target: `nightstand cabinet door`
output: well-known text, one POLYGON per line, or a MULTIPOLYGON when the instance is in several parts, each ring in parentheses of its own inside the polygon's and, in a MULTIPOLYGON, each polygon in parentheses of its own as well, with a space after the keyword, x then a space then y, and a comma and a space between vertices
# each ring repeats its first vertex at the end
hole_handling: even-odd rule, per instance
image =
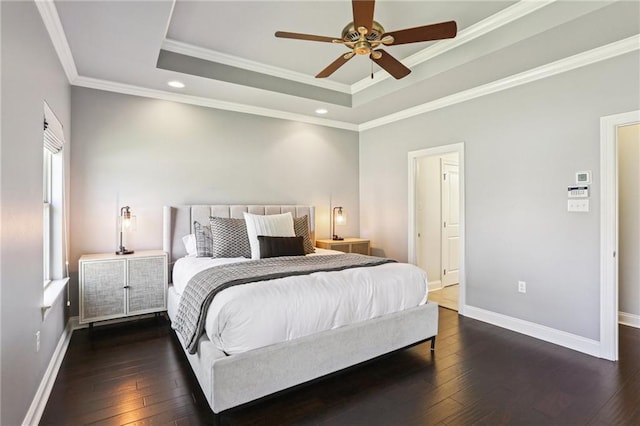
POLYGON ((137 258, 129 260, 128 265, 128 290, 129 294, 128 301, 128 313, 132 315, 150 312, 155 312, 166 309, 166 291, 165 287, 166 277, 165 256, 159 257, 137 258))
POLYGON ((81 272, 81 290, 82 299, 80 317, 80 321, 91 319, 95 320, 102 319, 117 318, 125 315, 126 260, 105 260, 101 261, 82 263, 81 272))

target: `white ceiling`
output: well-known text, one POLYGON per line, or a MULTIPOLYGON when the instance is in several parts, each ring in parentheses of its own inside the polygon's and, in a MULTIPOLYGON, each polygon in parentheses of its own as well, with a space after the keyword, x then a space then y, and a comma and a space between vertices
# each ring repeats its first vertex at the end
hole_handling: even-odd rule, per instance
POLYGON ((52 34, 59 56, 66 47, 69 59, 63 62, 73 84, 135 94, 162 97, 221 108, 286 118, 309 117, 309 121, 353 129, 362 124, 561 59, 638 33, 637 14, 638 2, 587 1, 412 1, 380 0, 376 2, 375 19, 389 31, 452 20, 458 23, 458 35, 455 39, 390 47, 385 49, 412 69, 412 73, 401 81, 391 78, 374 64, 375 79, 371 80, 372 62, 366 57, 355 57, 327 79, 314 79, 314 75, 347 50, 335 44, 274 38, 276 30, 313 34, 339 38, 342 29, 351 19, 351 1, 171 1, 54 1, 43 15, 50 31, 58 25, 58 34, 52 34), (166 85, 169 80, 181 80, 187 87, 175 90, 166 85), (319 107, 326 107, 330 113, 319 119, 314 112, 319 107), (613 25, 602 25, 608 15, 620 16, 613 25), (596 25, 600 31, 595 34, 591 25, 596 25))

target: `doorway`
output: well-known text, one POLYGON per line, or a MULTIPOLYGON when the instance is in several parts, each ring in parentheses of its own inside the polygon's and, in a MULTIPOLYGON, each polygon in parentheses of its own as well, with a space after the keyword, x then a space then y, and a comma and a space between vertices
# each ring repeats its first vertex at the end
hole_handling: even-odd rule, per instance
POLYGON ((463 143, 409 152, 409 257, 409 262, 417 265, 427 272, 429 291, 429 299, 438 303, 442 306, 463 313, 465 304, 464 277, 464 213, 464 182, 463 143))
POLYGON ((619 251, 620 247, 619 229, 620 225, 619 192, 620 188, 618 183, 619 171, 619 136, 622 128, 640 123, 640 111, 618 114, 601 118, 601 158, 600 162, 601 176, 601 290, 600 329, 600 357, 614 361, 618 360, 618 352, 619 340, 618 336, 620 255, 619 251))
POLYGON ((618 318, 620 324, 640 328, 640 262, 640 220, 640 123, 619 127, 617 131, 618 149, 618 219, 619 223, 618 238, 619 252, 618 261, 619 267, 618 280, 619 298, 618 318))

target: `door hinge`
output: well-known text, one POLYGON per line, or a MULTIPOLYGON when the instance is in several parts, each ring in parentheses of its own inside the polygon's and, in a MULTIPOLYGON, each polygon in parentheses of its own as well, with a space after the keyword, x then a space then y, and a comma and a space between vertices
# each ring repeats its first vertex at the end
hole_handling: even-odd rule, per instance
POLYGON ((613 256, 615 259, 616 255, 616 251, 613 252, 613 256))
POLYGON ((447 175, 447 173, 444 173, 443 176, 443 180, 446 181, 447 175))
POLYGON ((443 271, 443 275, 446 275, 447 274, 447 270, 445 268, 443 271))
POLYGON ((443 221, 443 227, 446 228, 447 226, 446 220, 444 223, 443 221))

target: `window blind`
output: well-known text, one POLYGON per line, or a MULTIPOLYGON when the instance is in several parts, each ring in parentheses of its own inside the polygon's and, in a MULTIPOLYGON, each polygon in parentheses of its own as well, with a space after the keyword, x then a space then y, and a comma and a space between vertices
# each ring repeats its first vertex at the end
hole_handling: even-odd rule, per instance
POLYGON ((46 102, 44 104, 44 147, 54 154, 59 153, 62 149, 64 145, 64 135, 62 125, 46 102))

